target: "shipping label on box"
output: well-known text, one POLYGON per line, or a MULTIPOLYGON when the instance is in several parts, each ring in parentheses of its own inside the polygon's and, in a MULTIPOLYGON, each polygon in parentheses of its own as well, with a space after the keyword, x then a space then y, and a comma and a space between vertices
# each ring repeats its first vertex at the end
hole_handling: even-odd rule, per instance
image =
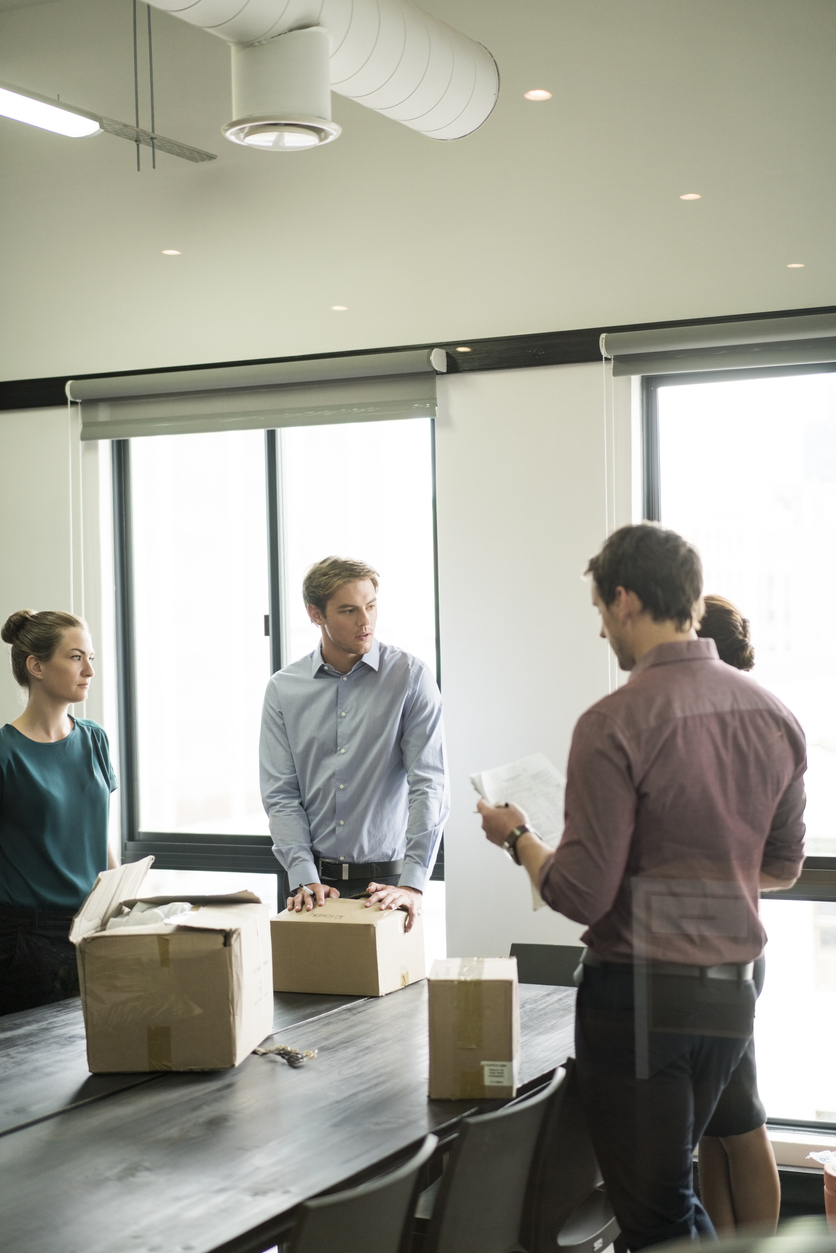
POLYGON ((426 977, 422 918, 417 917, 411 931, 405 932, 407 916, 403 910, 382 910, 375 906, 367 907, 364 899, 327 898, 323 905, 299 913, 286 911, 271 920, 274 989, 278 991, 365 996, 382 996, 426 977))
POLYGON ((430 1099, 502 1098, 514 1096, 518 1083, 519 1047, 519 996, 516 958, 441 959, 434 962, 429 978, 430 1099))
POLYGON ((87 1041, 88 1066, 93 1073, 220 1069, 238 1065, 273 1029, 273 1009, 269 911, 252 893, 244 892, 226 896, 138 897, 142 881, 153 857, 101 874, 73 923, 69 936, 76 946, 87 1041), (161 904, 177 899, 192 903, 192 910, 164 923, 106 931, 107 923, 123 906, 139 899, 161 904))

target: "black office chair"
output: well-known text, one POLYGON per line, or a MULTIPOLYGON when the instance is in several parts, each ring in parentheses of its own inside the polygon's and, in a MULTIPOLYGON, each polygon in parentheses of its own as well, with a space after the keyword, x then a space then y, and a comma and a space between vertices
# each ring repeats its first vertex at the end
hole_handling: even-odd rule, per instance
POLYGON ((421 1253, 508 1253, 518 1246, 527 1179, 544 1112, 564 1082, 565 1072, 558 1069, 546 1088, 494 1111, 465 1118, 451 1150, 446 1168, 438 1184, 429 1224, 420 1242, 421 1253))
POLYGON ((524 983, 535 983, 556 986, 574 986, 573 975, 585 950, 583 946, 571 946, 544 944, 515 943, 511 945, 510 956, 517 958, 519 982, 524 983))
POLYGON ((580 1103, 575 1061, 570 1058, 565 1064, 566 1078, 557 1095, 549 1104, 544 1115, 528 1181, 521 1239, 528 1253, 554 1253, 556 1244, 564 1253, 601 1253, 621 1233, 603 1187, 599 1168, 580 1103))
POLYGON ((289 1244, 289 1253, 381 1253, 405 1253, 409 1245, 412 1218, 419 1184, 419 1173, 432 1154, 438 1142, 434 1135, 428 1135, 417 1153, 396 1170, 359 1186, 308 1201, 301 1206, 289 1244))

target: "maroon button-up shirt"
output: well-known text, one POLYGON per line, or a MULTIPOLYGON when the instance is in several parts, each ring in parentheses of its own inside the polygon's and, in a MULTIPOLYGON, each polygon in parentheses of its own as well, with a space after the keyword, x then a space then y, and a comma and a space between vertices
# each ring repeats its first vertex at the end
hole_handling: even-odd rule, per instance
POLYGON ((805 741, 800 725, 782 703, 748 676, 720 661, 713 639, 661 644, 640 659, 623 686, 586 711, 575 727, 568 765, 564 832, 560 845, 541 870, 540 888, 547 905, 588 927, 582 939, 601 960, 626 962, 636 957, 700 965, 750 961, 761 953, 766 935, 758 919, 759 872, 787 881, 797 875, 803 861, 805 741))

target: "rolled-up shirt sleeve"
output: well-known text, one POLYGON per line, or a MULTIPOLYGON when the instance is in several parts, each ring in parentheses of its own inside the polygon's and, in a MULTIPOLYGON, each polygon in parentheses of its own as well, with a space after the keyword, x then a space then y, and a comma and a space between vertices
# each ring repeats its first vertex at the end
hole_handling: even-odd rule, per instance
POLYGON ((763 873, 777 880, 788 882, 797 878, 803 866, 805 825, 803 819, 806 800, 803 774, 807 764, 805 760, 779 801, 764 848, 761 867, 763 873))
POLYGON ((259 753, 261 793, 269 824, 275 855, 286 871, 291 889, 303 884, 320 882, 313 857, 309 824, 303 805, 297 773, 276 688, 272 681, 267 688, 263 708, 259 753))
POLYGON ((616 723, 604 713, 593 709, 582 716, 575 728, 568 762, 564 833, 558 848, 541 868, 539 885, 542 897, 550 907, 576 922, 592 925, 611 909, 624 877, 635 825, 637 797, 629 751, 616 723))
POLYGON ((408 817, 403 871, 399 877, 400 886, 424 890, 426 881, 434 863, 445 822, 449 814, 449 794, 441 699, 438 687, 426 667, 419 663, 415 679, 415 686, 406 705, 400 744, 408 786, 408 817))

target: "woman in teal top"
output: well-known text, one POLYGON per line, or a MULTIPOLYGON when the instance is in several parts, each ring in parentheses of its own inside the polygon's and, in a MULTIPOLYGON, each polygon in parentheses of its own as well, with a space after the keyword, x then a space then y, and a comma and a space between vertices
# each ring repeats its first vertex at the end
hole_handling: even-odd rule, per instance
POLYGON ((7 619, 0 636, 10 646, 14 678, 28 693, 26 709, 17 720, 0 728, 0 1015, 78 994, 75 952, 68 938, 69 924, 89 892, 98 873, 110 865, 107 836, 110 793, 116 788, 105 731, 93 721, 71 717, 68 706, 85 701, 94 672, 92 643, 85 621, 69 613, 20 611, 7 619))

